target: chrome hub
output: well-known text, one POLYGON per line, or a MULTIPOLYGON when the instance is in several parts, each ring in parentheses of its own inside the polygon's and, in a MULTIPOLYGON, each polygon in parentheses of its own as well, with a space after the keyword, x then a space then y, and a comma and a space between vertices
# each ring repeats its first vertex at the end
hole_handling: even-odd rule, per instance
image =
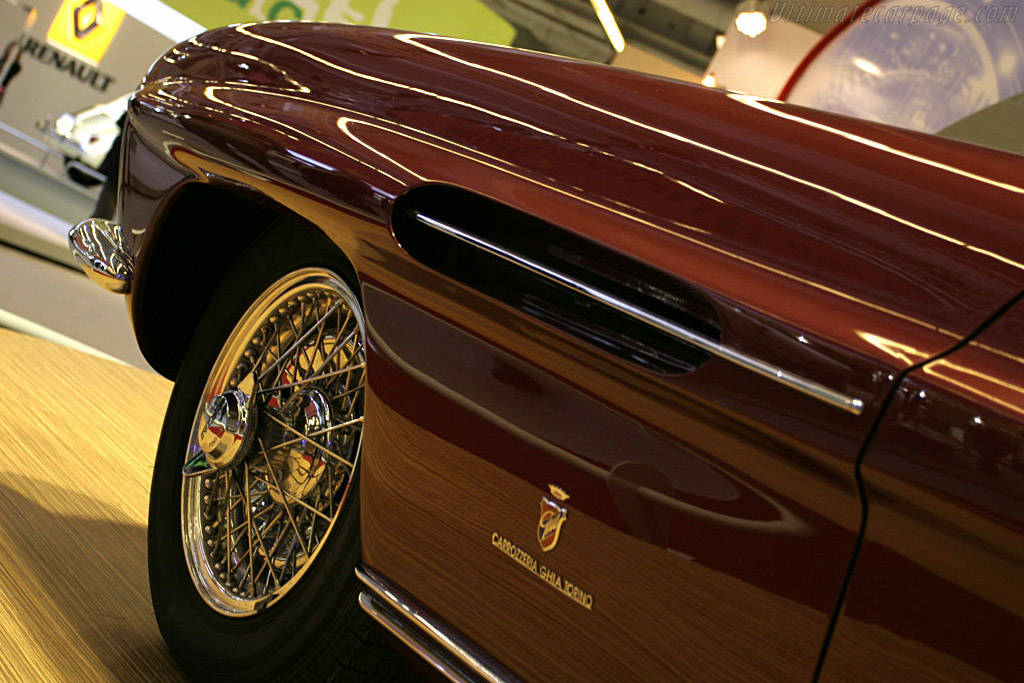
POLYGON ((271 488, 269 492, 276 503, 288 504, 307 498, 318 486, 324 473, 332 444, 331 419, 332 412, 327 396, 319 389, 311 388, 296 393, 285 403, 280 412, 281 421, 287 425, 282 441, 270 451, 270 461, 276 476, 277 488, 271 488))
POLYGON ((209 464, 215 469, 224 469, 232 467, 240 462, 250 452, 255 434, 255 427, 257 415, 256 407, 247 394, 236 388, 213 397, 206 405, 200 417, 197 441, 209 464))

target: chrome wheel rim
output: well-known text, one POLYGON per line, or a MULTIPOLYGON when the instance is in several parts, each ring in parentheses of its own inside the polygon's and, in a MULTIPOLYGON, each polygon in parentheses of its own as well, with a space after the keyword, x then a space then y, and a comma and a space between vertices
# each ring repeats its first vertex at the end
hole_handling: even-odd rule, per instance
POLYGON ((306 268, 285 276, 269 287, 247 310, 226 341, 211 370, 196 411, 185 455, 186 464, 202 454, 210 407, 225 395, 245 395, 250 420, 244 451, 217 469, 182 479, 181 522, 185 560, 198 593, 211 608, 228 617, 248 617, 263 611, 291 592, 314 563, 332 531, 347 509, 361 449, 365 378, 364 323, 356 297, 340 277, 322 268, 306 268))

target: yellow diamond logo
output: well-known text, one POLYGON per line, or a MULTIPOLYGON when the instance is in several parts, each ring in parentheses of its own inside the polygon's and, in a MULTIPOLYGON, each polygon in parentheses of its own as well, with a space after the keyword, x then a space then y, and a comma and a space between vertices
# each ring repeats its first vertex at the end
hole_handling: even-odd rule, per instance
POLYGON ((95 65, 101 61, 118 30, 125 16, 124 11, 110 2, 102 0, 63 0, 63 1, 47 32, 47 42, 85 62, 95 65))

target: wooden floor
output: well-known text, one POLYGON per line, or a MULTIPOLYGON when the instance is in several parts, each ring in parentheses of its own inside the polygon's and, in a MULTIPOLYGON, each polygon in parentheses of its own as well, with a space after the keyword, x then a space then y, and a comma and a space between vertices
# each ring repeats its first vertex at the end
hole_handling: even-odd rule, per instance
POLYGON ((0 329, 0 622, 0 681, 182 681, 163 644, 151 610, 146 569, 146 515, 153 456, 171 384, 157 375, 0 329))

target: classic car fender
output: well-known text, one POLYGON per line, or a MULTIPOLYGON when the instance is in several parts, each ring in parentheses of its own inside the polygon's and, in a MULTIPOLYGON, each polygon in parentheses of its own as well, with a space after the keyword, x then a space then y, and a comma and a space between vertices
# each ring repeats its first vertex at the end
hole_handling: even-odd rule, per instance
POLYGON ((938 354, 969 333, 1020 289, 1021 242, 1014 212, 1020 198, 1016 157, 754 98, 715 91, 566 59, 417 34, 284 23, 216 30, 178 46, 156 64, 132 102, 121 213, 144 263, 185 183, 197 182, 266 202, 310 221, 339 241, 352 231, 330 228, 334 209, 385 226, 395 197, 427 181, 463 187, 636 255, 667 272, 682 271, 728 303, 739 302, 751 311, 783 312, 793 329, 814 330, 830 342, 848 343, 867 357, 894 358, 887 339, 906 345, 917 360, 938 354), (829 308, 842 323, 833 326, 817 312, 829 308), (871 320, 884 320, 888 330, 874 330, 871 320))
POLYGON ((813 677, 864 521, 855 464, 885 404, 904 374, 959 345, 1024 290, 1023 192, 1019 157, 737 94, 714 91, 571 60, 426 35, 311 24, 239 25, 209 32, 176 47, 154 66, 130 105, 121 213, 140 257, 132 304, 141 347, 171 375, 191 331, 188 309, 212 294, 220 272, 267 222, 283 216, 326 234, 349 259, 360 282, 369 335, 363 538, 364 560, 441 619, 527 679, 740 678, 757 671, 782 680, 813 677), (675 358, 644 332, 622 340, 593 303, 577 299, 596 283, 633 305, 702 334, 705 356, 675 358), (545 267, 575 276, 580 287, 548 296, 545 267), (177 278, 195 279, 187 306, 168 299, 177 278), (555 551, 544 525, 556 511, 566 525, 555 551), (211 226, 202 201, 221 203, 211 226), (808 391, 795 377, 832 392, 808 391), (647 362, 668 354, 669 368, 647 362))

